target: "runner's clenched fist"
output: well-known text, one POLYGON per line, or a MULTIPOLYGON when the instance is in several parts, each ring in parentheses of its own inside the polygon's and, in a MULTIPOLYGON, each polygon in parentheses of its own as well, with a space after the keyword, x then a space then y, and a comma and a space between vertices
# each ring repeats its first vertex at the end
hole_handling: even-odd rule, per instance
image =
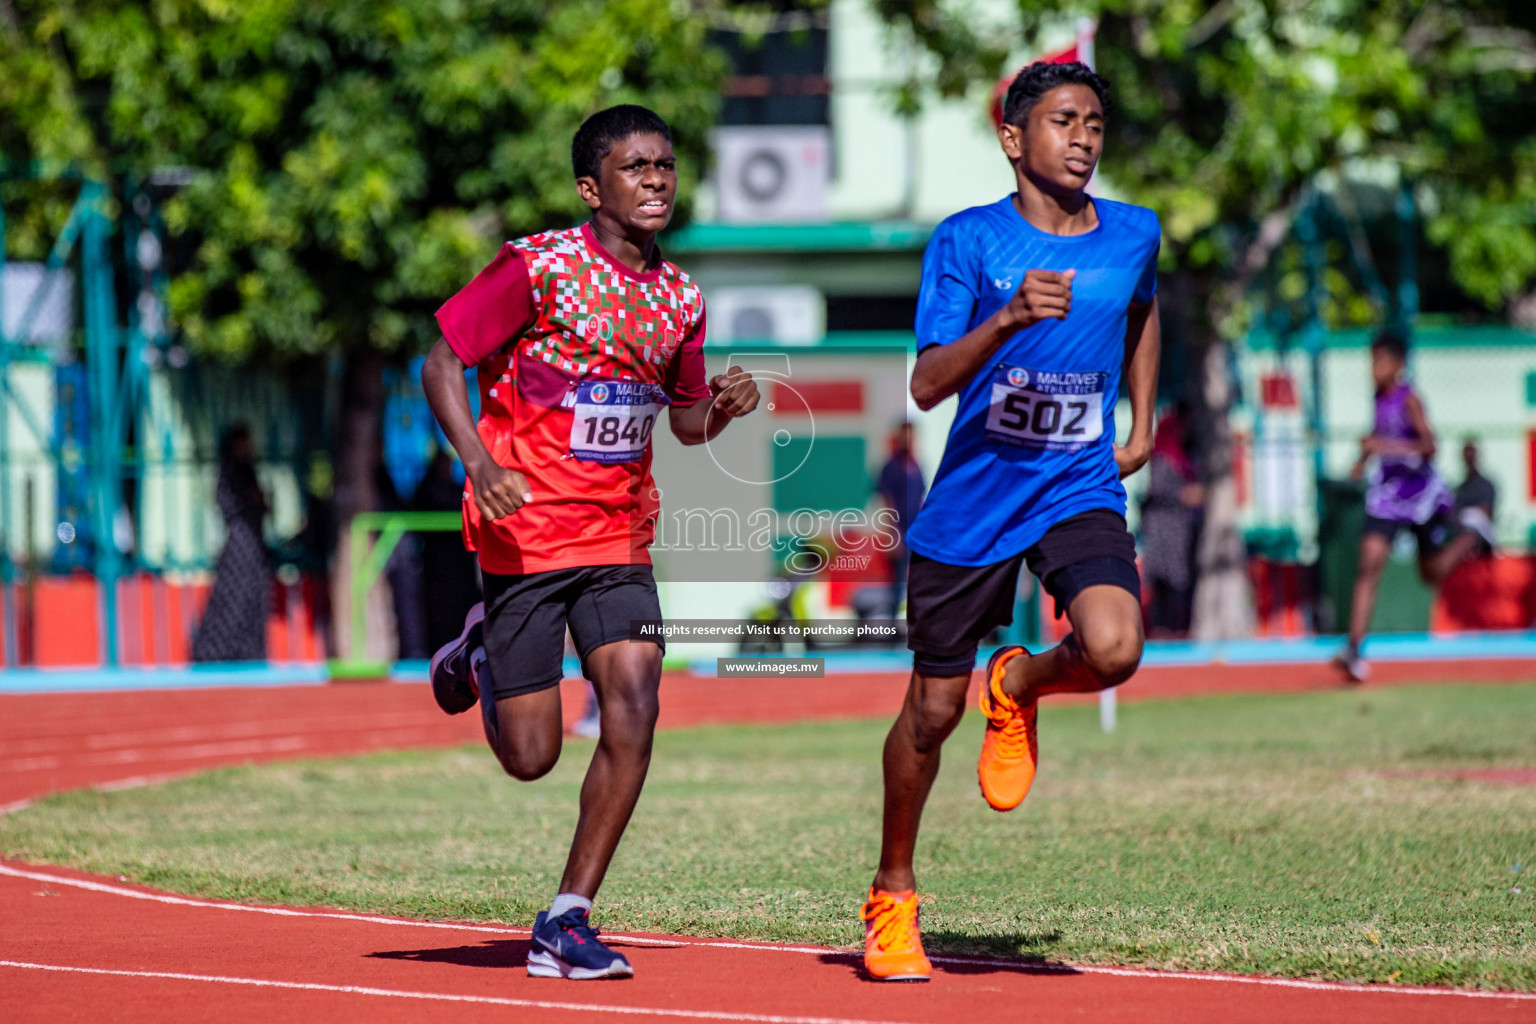
POLYGON ((738 365, 731 366, 725 374, 718 375, 710 380, 709 385, 712 401, 712 411, 733 418, 746 415, 755 409, 760 399, 760 394, 753 377, 738 365))
POLYGON ((1025 329, 1045 319, 1052 318, 1064 321, 1070 311, 1072 298, 1072 283, 1076 270, 1068 270, 1063 273, 1035 269, 1027 271, 1023 282, 1004 310, 1017 329, 1025 329))
POLYGON ((474 467, 474 472, 468 473, 474 500, 481 514, 486 520, 495 521, 511 515, 534 498, 523 474, 501 466, 489 458, 474 467))

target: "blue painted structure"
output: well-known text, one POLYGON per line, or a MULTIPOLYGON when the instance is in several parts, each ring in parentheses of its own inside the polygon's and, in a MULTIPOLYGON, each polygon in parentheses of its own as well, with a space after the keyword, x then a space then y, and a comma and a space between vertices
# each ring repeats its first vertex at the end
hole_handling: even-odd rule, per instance
MULTIPOLYGON (((20 669, 0 671, 0 693, 56 693, 224 687, 253 687, 322 684, 330 679, 325 663, 270 664, 249 663, 166 668, 20 669)), ((1142 664, 1147 667, 1226 665, 1324 664, 1339 650, 1339 637, 1242 640, 1213 645, 1188 641, 1148 641, 1142 664)), ((1536 679, 1536 631, 1452 634, 1386 634, 1371 637, 1369 656, 1375 662, 1500 659, 1531 658, 1532 676, 1536 679)), ((824 653, 828 677, 851 673, 884 672, 906 673, 911 669, 911 655, 903 650, 824 653)), ((399 661, 390 675, 397 682, 426 682, 428 665, 425 661, 399 661)), ((688 669, 694 676, 715 677, 715 658, 692 661, 688 669)), ((563 667, 568 679, 580 676, 580 662, 568 656, 563 667)), ((984 660, 991 652, 984 649, 979 656, 984 660)))

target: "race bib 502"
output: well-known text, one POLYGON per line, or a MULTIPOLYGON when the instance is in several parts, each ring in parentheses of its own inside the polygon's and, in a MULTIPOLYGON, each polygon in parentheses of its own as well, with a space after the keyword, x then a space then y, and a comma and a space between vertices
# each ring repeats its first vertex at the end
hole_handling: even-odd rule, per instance
POLYGON ((615 380, 586 380, 578 383, 570 437, 570 454, 581 461, 613 463, 639 460, 645 453, 661 410, 671 402, 657 384, 615 380))
POLYGON ((1076 450, 1097 441, 1103 434, 1105 390, 1109 374, 1102 372, 1073 372, 1035 371, 1020 367, 1003 366, 994 371, 986 423, 987 436, 995 440, 1020 446, 1056 451, 1076 450))

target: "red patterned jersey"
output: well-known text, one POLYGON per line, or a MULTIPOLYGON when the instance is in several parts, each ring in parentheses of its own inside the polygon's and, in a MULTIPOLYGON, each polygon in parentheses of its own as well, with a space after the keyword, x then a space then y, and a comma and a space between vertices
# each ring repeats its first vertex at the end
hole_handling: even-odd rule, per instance
POLYGON ((466 365, 477 365, 481 404, 478 432, 497 463, 524 474, 534 499, 509 518, 483 521, 467 485, 463 505, 465 541, 488 573, 519 574, 590 565, 647 563, 659 504, 651 472, 650 440, 670 404, 690 405, 709 396, 702 352, 705 329, 704 302, 697 284, 666 260, 645 274, 632 271, 603 248, 588 226, 533 235, 505 244, 494 260, 436 313, 446 342, 466 365))

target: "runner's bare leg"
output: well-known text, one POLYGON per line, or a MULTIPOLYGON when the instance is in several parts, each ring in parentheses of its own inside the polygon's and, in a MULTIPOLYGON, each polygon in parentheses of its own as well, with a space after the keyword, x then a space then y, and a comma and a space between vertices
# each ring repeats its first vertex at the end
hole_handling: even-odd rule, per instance
POLYGON ((1387 538, 1375 533, 1362 535, 1351 604, 1349 639, 1352 648, 1358 652, 1368 630, 1376 602, 1379 584, 1392 544, 1387 538))
POLYGON ((532 781, 548 773, 560 758, 563 737, 560 689, 556 686, 539 691, 495 700, 483 693, 481 703, 482 719, 487 741, 505 771, 513 777, 523 781, 532 781))
POLYGON ((880 889, 898 893, 915 887, 913 857, 922 812, 940 765, 940 748, 964 715, 970 676, 932 677, 913 672, 902 709, 885 742, 883 757, 884 801, 881 861, 873 884, 880 889))
POLYGON ((1085 588, 1073 599, 1066 612, 1074 630, 1057 647, 1028 658, 1016 657, 1006 666, 1002 691, 1024 703, 1052 694, 1097 692, 1120 684, 1131 676, 1139 664, 1144 642, 1140 602, 1129 591, 1114 585, 1096 585, 1085 588))
POLYGON ((600 706, 601 732, 581 790, 579 820, 559 891, 593 898, 598 890, 637 802, 648 771, 658 713, 662 650, 651 642, 625 640, 595 648, 586 659, 600 706))

